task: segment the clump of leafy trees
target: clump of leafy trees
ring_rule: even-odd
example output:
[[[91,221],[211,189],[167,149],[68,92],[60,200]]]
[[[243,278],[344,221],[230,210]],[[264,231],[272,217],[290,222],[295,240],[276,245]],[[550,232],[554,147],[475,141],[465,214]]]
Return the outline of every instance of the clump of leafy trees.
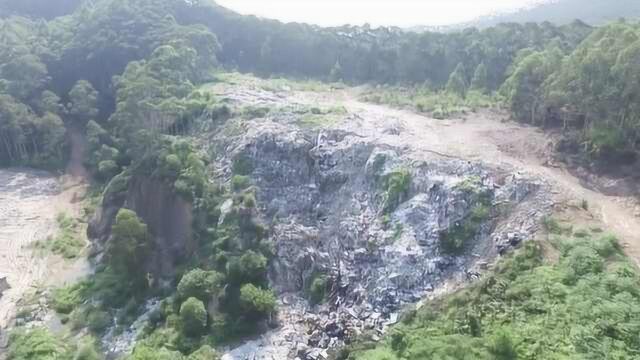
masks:
[[[638,115],[637,62],[631,59],[637,58],[640,41],[640,31],[638,25],[622,21],[605,26],[596,30],[571,52],[564,52],[552,43],[544,51],[523,50],[513,65],[512,73],[501,89],[515,117],[522,121],[550,126],[561,126],[567,129],[574,129],[578,132],[574,140],[591,159],[624,163],[634,159],[638,148],[639,128]]]

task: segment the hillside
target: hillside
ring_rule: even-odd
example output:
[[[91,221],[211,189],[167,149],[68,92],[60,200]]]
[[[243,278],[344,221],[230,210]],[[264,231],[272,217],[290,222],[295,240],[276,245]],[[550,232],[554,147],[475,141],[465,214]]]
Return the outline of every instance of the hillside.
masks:
[[[54,8],[39,0],[10,4],[0,23],[0,168],[0,215],[0,270],[8,283],[0,303],[0,358],[11,360],[228,360],[245,359],[362,360],[607,358],[631,359],[640,354],[640,160],[640,24],[620,21],[594,28],[582,22],[507,24],[448,33],[407,33],[395,28],[351,27],[325,28],[239,15],[207,0],[96,0]]]

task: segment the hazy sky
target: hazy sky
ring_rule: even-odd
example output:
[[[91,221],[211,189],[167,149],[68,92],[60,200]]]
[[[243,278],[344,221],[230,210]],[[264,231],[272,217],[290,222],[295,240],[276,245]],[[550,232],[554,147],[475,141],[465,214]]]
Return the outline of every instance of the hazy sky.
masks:
[[[541,0],[217,0],[218,3],[243,14],[250,14],[277,19],[287,22],[293,21],[311,23],[327,26],[333,26],[347,24],[360,25],[366,23],[389,26],[443,25],[468,21],[482,15],[498,12],[512,10]]]

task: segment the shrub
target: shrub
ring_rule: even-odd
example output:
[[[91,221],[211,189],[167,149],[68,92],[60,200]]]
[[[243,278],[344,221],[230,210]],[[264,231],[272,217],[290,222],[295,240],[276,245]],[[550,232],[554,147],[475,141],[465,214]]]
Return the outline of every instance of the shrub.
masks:
[[[119,173],[119,167],[115,161],[111,160],[105,160],[98,163],[98,172],[101,178],[104,179],[110,179],[114,176]]]
[[[204,345],[187,357],[187,360],[218,360],[221,358],[218,354],[214,349],[207,345]]]
[[[601,257],[606,258],[621,253],[621,248],[616,237],[611,235],[607,235],[600,238],[593,242],[592,246]]]
[[[232,258],[227,264],[227,274],[229,282],[234,284],[251,283],[262,284],[264,281],[266,273],[268,260],[263,255],[250,250],[243,254],[240,258]]]
[[[256,317],[261,317],[269,314],[275,311],[276,307],[276,298],[272,291],[261,289],[251,284],[246,284],[241,287],[240,294],[240,305],[245,312]]]
[[[179,156],[175,154],[169,154],[164,157],[164,161],[162,161],[159,167],[162,172],[163,176],[170,178],[177,178],[182,170],[183,166]]]
[[[232,170],[234,174],[239,175],[250,175],[253,171],[253,164],[252,160],[248,157],[244,155],[238,155],[233,161],[232,166]]]
[[[189,336],[198,336],[203,334],[207,324],[207,312],[204,303],[196,298],[192,297],[183,302],[180,308],[180,315],[182,327],[185,334]]]
[[[78,308],[81,303],[85,301],[87,288],[86,283],[83,282],[73,285],[53,290],[52,295],[52,305],[54,310],[62,314],[70,314],[74,309]]]
[[[259,118],[264,118],[270,113],[271,109],[267,107],[263,107],[247,106],[242,111],[242,117],[249,120]]]
[[[515,344],[513,342],[510,334],[506,330],[501,330],[496,333],[491,340],[489,347],[489,351],[495,360],[516,360],[518,357],[518,355]]]
[[[587,200],[585,199],[584,198],[581,202],[581,208],[586,211],[590,210],[589,209],[589,204]]]
[[[177,286],[177,297],[182,300],[190,298],[196,298],[206,303],[219,291],[224,280],[222,274],[212,271],[206,271],[199,269],[194,269],[184,275]]]
[[[87,318],[87,327],[94,333],[99,334],[105,331],[111,323],[111,319],[110,315],[106,312],[98,309],[93,309],[89,314]]]
[[[10,332],[7,355],[7,360],[57,360],[69,356],[69,348],[65,344],[50,333],[47,329],[41,328],[35,328],[31,329],[17,329]]]
[[[251,179],[247,176],[239,175],[234,175],[231,180],[231,187],[233,191],[238,191],[243,190],[249,187],[251,183]]]
[[[586,246],[577,246],[573,248],[564,261],[565,266],[568,268],[567,281],[572,282],[576,281],[578,278],[587,274],[593,274],[601,272],[604,267],[604,262],[603,260],[594,249]]]
[[[50,240],[50,244],[48,245],[53,253],[60,255],[66,259],[71,259],[76,258],[84,247],[85,243],[79,235],[79,225],[76,220],[64,213],[59,213],[56,219],[58,224],[58,232],[54,238]]]
[[[328,282],[326,276],[320,275],[314,278],[309,287],[309,299],[312,304],[318,304],[324,302],[325,300],[327,285]]]
[[[100,355],[96,349],[96,345],[94,341],[84,341],[80,343],[73,357],[73,360],[100,360],[104,358],[104,357]]]
[[[613,158],[619,155],[619,153],[625,149],[625,143],[626,145],[624,130],[617,126],[601,125],[591,128],[587,135],[587,143],[589,147],[589,152],[592,157],[598,159],[609,158]]]
[[[243,203],[242,203],[244,207],[249,209],[254,208],[256,207],[256,203],[257,203],[255,196],[253,193],[247,193],[243,195]]]
[[[163,347],[151,347],[143,344],[136,346],[133,352],[126,360],[183,360],[184,356],[176,351],[169,350]]]
[[[412,181],[410,172],[406,169],[400,169],[385,175],[383,186],[385,190],[383,208],[385,213],[392,212],[405,198],[408,194]]]
[[[544,227],[546,231],[552,234],[562,234],[564,230],[557,220],[550,216],[545,216],[542,221]]]

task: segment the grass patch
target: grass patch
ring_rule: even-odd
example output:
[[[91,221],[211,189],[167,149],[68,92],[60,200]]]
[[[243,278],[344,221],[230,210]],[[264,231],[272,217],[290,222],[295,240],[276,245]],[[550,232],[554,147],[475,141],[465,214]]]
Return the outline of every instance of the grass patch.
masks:
[[[81,338],[69,338],[53,334],[47,329],[43,327],[36,327],[34,328],[17,328],[11,331],[9,335],[9,342],[6,354],[8,359],[13,360],[97,360],[104,358],[98,353],[95,339],[89,336],[84,336]]]
[[[470,91],[465,97],[443,91],[434,91],[425,87],[404,88],[400,87],[388,87],[381,89],[373,89],[365,93],[361,96],[361,100],[377,104],[386,104],[394,107],[411,109],[417,112],[428,114],[437,119],[446,119],[467,114],[471,112],[475,112],[479,109],[497,107],[499,103],[498,99],[494,96],[486,95],[479,92]]]
[[[35,247],[44,250],[48,250],[69,260],[77,258],[84,248],[86,244],[82,237],[81,233],[83,228],[77,220],[64,213],[61,213],[55,218],[58,226],[58,232],[55,236],[47,238],[45,241],[39,241],[35,243]]]
[[[336,124],[347,114],[347,110],[342,106],[335,106],[326,108],[312,107],[309,108],[305,107],[296,109],[295,113],[299,116],[297,123],[298,126],[309,128],[324,128]]]
[[[495,270],[482,281],[464,290],[428,303],[389,332],[383,342],[363,348],[361,343],[354,344],[353,351],[343,357],[356,360],[384,359],[388,360],[455,359],[634,359],[640,353],[640,275],[622,253],[614,237],[561,238],[553,245],[559,249],[560,257],[559,262],[549,263],[543,259],[541,244],[529,241],[523,247],[499,262]]]

